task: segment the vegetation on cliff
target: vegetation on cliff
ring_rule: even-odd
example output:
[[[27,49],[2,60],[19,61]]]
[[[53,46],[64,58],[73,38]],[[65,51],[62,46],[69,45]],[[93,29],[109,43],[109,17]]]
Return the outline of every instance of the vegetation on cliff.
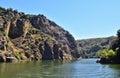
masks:
[[[117,38],[113,41],[111,43],[110,48],[109,46],[108,50],[102,50],[105,52],[101,52],[102,54],[101,53],[102,56],[99,62],[102,63],[119,63],[120,65],[120,28],[117,32]]]
[[[12,8],[7,9],[0,7],[0,62],[9,62],[23,60],[52,60],[56,59],[65,60],[71,60],[79,57],[80,55],[77,48],[77,44],[73,36],[67,31],[62,28],[52,21],[48,19],[43,15],[34,15],[24,14],[23,12],[19,12],[16,10],[10,9]]]

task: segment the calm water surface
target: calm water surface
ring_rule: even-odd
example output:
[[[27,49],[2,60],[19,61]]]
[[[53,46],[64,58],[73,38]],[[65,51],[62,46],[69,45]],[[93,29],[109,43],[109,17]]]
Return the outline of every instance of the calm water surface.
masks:
[[[83,59],[81,60],[69,62],[53,61],[48,61],[34,62],[18,63],[0,63],[0,78],[120,78],[120,65],[115,64],[113,65],[102,65],[95,62],[98,59]]]

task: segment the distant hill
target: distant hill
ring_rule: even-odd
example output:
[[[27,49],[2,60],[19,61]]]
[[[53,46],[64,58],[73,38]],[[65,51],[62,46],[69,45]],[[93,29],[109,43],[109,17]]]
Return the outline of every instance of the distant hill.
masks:
[[[97,55],[97,52],[103,48],[104,47],[109,48],[109,46],[111,42],[112,41],[117,37],[111,36],[111,37],[99,38],[85,39],[81,40],[77,40],[78,45],[81,50],[82,47],[82,57],[86,57],[84,58],[91,57],[99,57],[99,55]]]

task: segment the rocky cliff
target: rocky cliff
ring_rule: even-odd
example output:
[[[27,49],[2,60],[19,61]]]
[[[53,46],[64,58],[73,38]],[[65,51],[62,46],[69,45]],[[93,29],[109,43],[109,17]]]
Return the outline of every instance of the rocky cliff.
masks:
[[[111,41],[112,41],[117,37],[112,36],[111,37],[101,38],[85,39],[81,40],[77,40],[77,42],[79,46],[79,48],[82,48],[82,56],[86,58],[91,57],[98,57],[100,56],[96,53],[100,51],[98,50],[102,50],[100,49],[107,47],[105,48],[109,48],[111,43]]]
[[[43,15],[34,15],[24,14],[23,12],[19,12],[16,10],[12,10],[11,8],[7,9],[1,8],[0,6],[0,61],[2,62],[9,61],[7,62],[22,60],[52,60],[56,59],[67,60],[71,60],[79,57],[80,55],[77,48],[77,44],[73,36],[67,31],[62,28],[52,21],[48,19]]]

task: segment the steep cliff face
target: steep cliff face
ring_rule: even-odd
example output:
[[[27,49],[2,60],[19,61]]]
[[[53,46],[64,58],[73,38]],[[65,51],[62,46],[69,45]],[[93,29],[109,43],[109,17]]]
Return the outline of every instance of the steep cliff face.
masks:
[[[111,37],[101,38],[87,39],[81,40],[77,40],[77,42],[79,46],[79,48],[82,48],[82,53],[83,51],[82,56],[85,57],[99,57],[97,54],[97,52],[103,48],[104,47],[109,48],[111,43],[111,41],[112,41],[117,37],[112,36]]]
[[[77,46],[76,42],[74,38],[70,33],[59,26],[52,21],[48,20],[45,16],[41,15],[36,16],[31,18],[30,19],[32,26],[33,26],[38,29],[45,33],[46,34],[47,34],[53,37],[53,39],[54,37],[56,41],[57,40],[59,44],[60,42],[62,46],[63,45],[67,47],[68,47],[68,52],[67,50],[68,53],[71,52],[74,54],[75,50],[77,53]]]
[[[80,55],[77,48],[77,44],[73,36],[67,31],[62,28],[52,21],[48,19],[43,15],[25,15],[24,13],[16,11],[16,10],[0,8],[0,61],[5,61],[24,60],[42,60],[40,59],[47,60],[51,60],[58,59],[65,60],[63,59],[69,60],[67,59],[71,60],[79,57]]]

